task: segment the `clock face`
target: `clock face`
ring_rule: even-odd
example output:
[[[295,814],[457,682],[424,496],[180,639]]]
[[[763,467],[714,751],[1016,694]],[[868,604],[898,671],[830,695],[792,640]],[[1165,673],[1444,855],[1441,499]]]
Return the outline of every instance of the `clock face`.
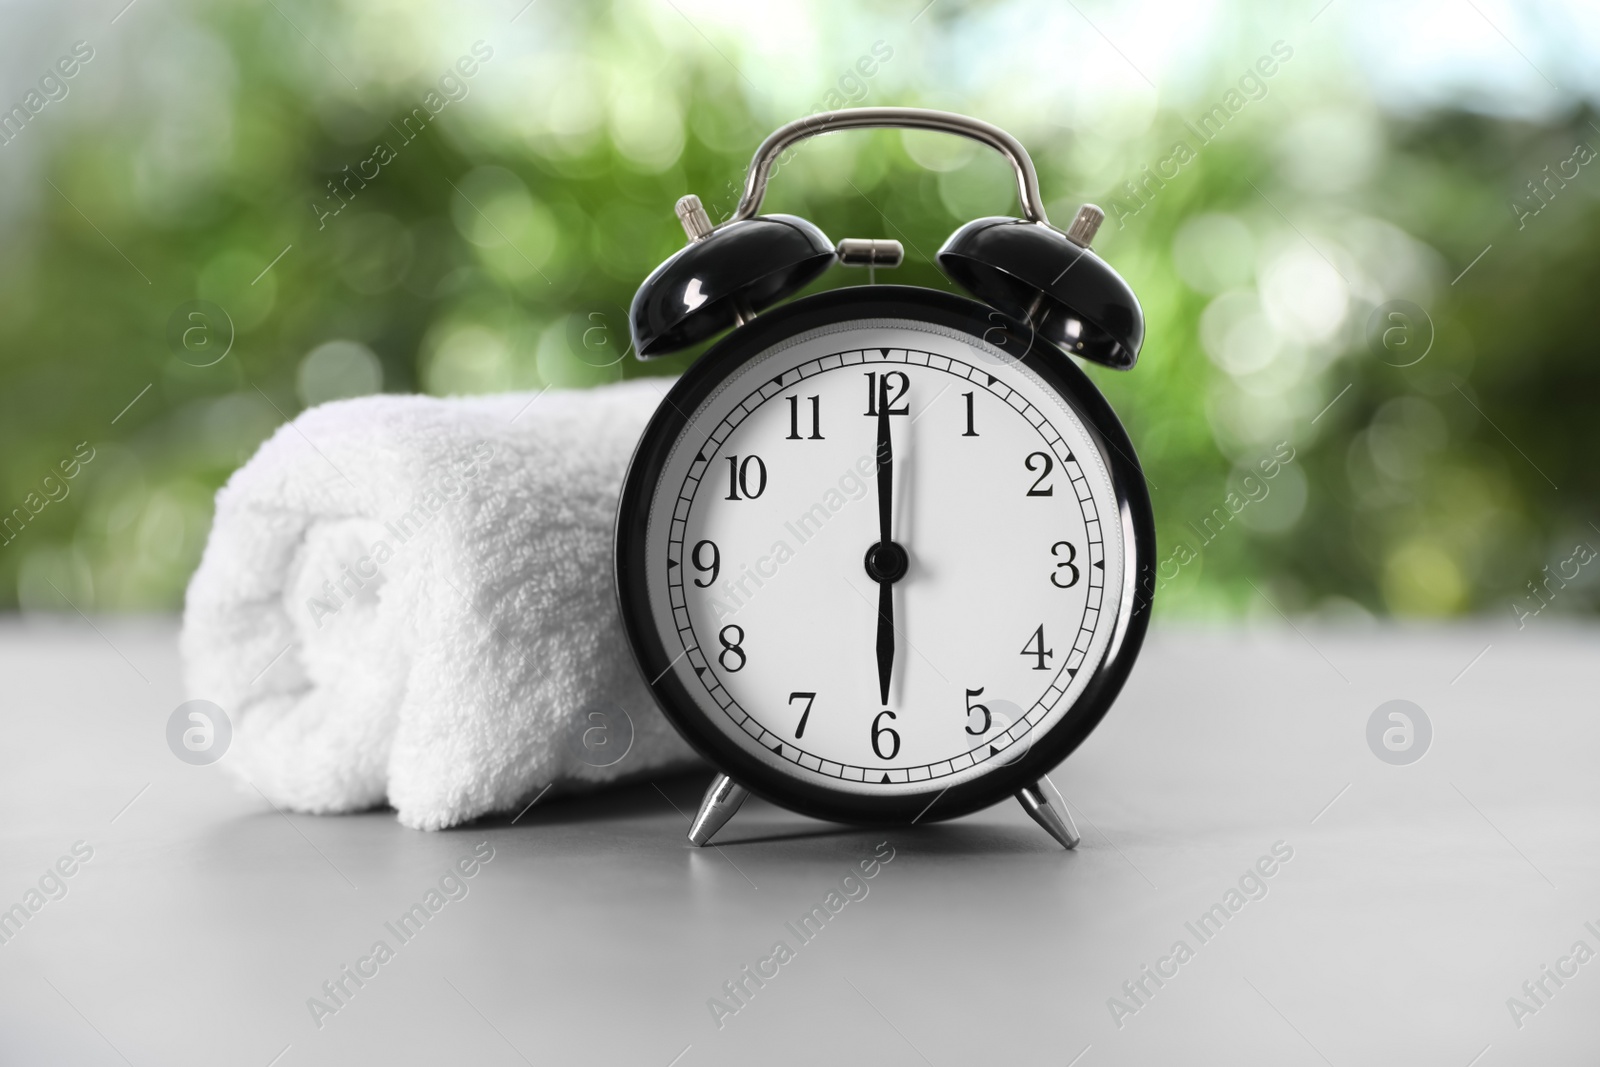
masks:
[[[763,772],[834,794],[903,798],[939,794],[1012,766],[1074,711],[1128,624],[1130,536],[1102,440],[1079,408],[1016,352],[1016,338],[907,318],[847,319],[777,339],[710,386],[671,397],[673,437],[663,441],[633,515],[626,493],[618,540],[632,539],[641,568],[618,573],[645,619],[652,654],[640,658],[658,693],[670,687],[669,715],[715,733]],[[1110,698],[1098,695],[1082,739]]]

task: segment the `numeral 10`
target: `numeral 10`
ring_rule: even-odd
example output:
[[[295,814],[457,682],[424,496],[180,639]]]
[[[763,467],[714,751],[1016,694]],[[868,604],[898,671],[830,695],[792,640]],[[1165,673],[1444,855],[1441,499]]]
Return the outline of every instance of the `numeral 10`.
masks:
[[[758,456],[752,455],[744,457],[743,462],[738,455],[731,455],[726,458],[729,466],[729,490],[726,499],[732,501],[748,498],[753,499],[761,496],[767,486],[767,471],[763,460]],[[752,480],[752,463],[755,472]]]

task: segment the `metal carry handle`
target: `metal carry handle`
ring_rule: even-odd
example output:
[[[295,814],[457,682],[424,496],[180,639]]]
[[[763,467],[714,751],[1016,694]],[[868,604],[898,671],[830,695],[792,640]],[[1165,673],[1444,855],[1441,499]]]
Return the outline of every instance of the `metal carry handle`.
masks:
[[[978,141],[1002,154],[1011,165],[1017,181],[1020,203],[1028,221],[1049,225],[1032,160],[1020,142],[1000,128],[968,116],[930,109],[895,107],[850,108],[820,113],[783,125],[766,138],[755,153],[748,172],[744,192],[731,221],[747,220],[757,214],[763,201],[772,165],[783,151],[802,140],[825,133],[849,129],[876,128],[920,129],[959,135]]]

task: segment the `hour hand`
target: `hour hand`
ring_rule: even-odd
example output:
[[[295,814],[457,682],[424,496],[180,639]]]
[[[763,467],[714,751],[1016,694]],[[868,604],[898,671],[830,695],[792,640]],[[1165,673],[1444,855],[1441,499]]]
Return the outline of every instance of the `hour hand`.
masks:
[[[893,605],[893,587],[891,582],[881,581],[879,587],[879,603],[876,648],[881,699],[883,704],[887,705],[895,651]]]

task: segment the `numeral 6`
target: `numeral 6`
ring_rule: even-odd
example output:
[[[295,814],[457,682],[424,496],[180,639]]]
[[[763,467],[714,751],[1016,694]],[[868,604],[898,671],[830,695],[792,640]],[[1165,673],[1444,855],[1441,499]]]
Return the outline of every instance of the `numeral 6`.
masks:
[[[897,732],[891,727],[879,727],[883,718],[896,719],[896,714],[889,710],[883,710],[873,721],[872,725],[871,742],[874,753],[881,759],[888,760],[894,759],[900,750],[901,740]],[[880,740],[886,734],[892,741],[892,746],[889,752],[885,753],[881,747]]]

